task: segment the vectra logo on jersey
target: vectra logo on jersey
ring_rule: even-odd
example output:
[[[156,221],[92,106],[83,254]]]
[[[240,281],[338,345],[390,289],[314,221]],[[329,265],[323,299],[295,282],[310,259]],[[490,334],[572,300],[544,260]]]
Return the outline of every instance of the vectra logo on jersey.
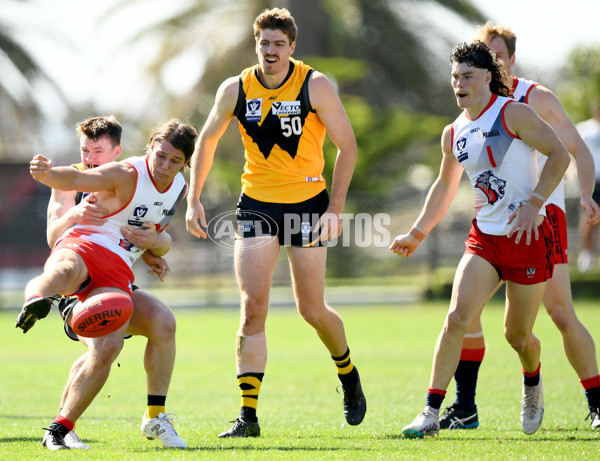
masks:
[[[275,115],[300,115],[301,113],[300,101],[283,101],[279,102],[272,102],[272,113]]]
[[[468,158],[468,153],[465,151],[466,147],[467,141],[465,137],[462,137],[457,140],[456,145],[457,150],[458,150],[457,159],[460,163]]]
[[[141,226],[148,212],[148,207],[142,204],[136,206],[131,214],[128,219],[128,224],[130,225]]]
[[[247,122],[260,122],[261,118],[262,98],[258,98],[254,99],[246,100],[246,112],[245,117]]]
[[[486,195],[488,202],[493,205],[495,203],[505,195],[505,189],[506,181],[499,178],[494,175],[490,169],[478,176],[475,187],[480,190]]]

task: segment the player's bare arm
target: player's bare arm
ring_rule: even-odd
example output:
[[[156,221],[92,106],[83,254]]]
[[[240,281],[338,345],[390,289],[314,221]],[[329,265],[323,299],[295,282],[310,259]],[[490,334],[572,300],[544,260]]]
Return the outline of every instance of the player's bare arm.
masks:
[[[589,149],[565,111],[559,99],[548,89],[540,85],[533,88],[529,96],[529,103],[540,117],[552,127],[569,152],[575,159],[580,191],[580,204],[587,214],[589,223],[594,224],[600,221],[600,209],[592,198],[592,194],[595,186],[595,170],[593,157]]]
[[[541,222],[539,211],[550,194],[560,183],[570,162],[570,158],[567,150],[551,127],[537,115],[535,111],[528,105],[520,103],[510,103],[505,110],[505,121],[508,129],[514,134],[518,136],[526,143],[544,155],[549,157],[542,171],[538,182],[531,196],[527,198],[523,206],[517,208],[509,217],[509,222],[514,224],[507,235],[510,239],[516,231],[515,243],[519,243],[521,237],[525,232],[526,238],[526,243],[530,244],[532,232],[536,239],[539,239],[538,226]]]
[[[96,192],[104,192],[108,191],[114,193],[118,199],[120,205],[124,203],[130,198],[134,191],[137,175],[133,167],[124,163],[112,162],[97,168],[80,171],[71,167],[53,167],[51,160],[42,155],[36,155],[30,163],[30,174],[38,181],[54,189],[65,191]],[[109,208],[109,212],[114,211]]]
[[[311,76],[309,83],[309,91],[311,104],[327,130],[327,134],[338,150],[332,180],[330,203],[328,209],[319,221],[317,229],[321,228],[320,239],[327,240],[338,237],[342,231],[342,223],[340,215],[342,213],[348,188],[350,184],[357,156],[357,145],[351,125],[344,108],[334,87],[324,75],[315,71]]]
[[[212,165],[218,142],[224,133],[234,115],[239,90],[237,77],[231,77],[222,84],[217,92],[215,102],[198,138],[193,156],[191,161],[190,188],[187,198],[186,225],[188,232],[199,238],[206,238],[205,229],[207,225],[204,210],[200,200],[200,196],[205,182]]]
[[[452,152],[451,131],[451,126],[447,125],[444,130],[441,138],[442,160],[439,174],[429,191],[421,212],[411,229],[405,234],[398,235],[390,247],[391,251],[401,256],[407,257],[411,256],[428,233],[433,229],[446,213],[457,192],[463,171],[462,167]]]
[[[59,191],[52,188],[51,197],[48,205],[47,224],[47,240],[51,249],[66,230],[76,224],[91,225],[101,226],[105,221],[105,217],[109,212],[103,207],[98,205],[95,195],[90,195],[81,200],[79,204],[75,203],[76,192],[72,191]]]

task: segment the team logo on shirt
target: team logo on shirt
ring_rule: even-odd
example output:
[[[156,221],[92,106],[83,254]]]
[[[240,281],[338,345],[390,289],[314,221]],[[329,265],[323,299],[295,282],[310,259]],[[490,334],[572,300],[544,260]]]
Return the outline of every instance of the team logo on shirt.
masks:
[[[506,181],[499,178],[494,175],[491,170],[488,170],[481,174],[480,174],[476,181],[475,187],[480,190],[486,195],[488,202],[493,205],[495,203],[505,195],[505,189]]]
[[[456,145],[457,150],[458,150],[457,159],[460,163],[468,158],[468,152],[466,152],[466,147],[467,141],[465,137],[462,137],[457,140]]]
[[[246,112],[245,117],[247,122],[260,122],[261,118],[262,98],[252,99],[246,100]]]

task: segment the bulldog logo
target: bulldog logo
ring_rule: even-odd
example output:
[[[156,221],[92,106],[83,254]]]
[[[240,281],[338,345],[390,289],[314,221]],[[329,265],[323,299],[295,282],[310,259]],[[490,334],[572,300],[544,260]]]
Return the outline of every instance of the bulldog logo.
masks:
[[[506,181],[495,176],[492,172],[492,170],[488,170],[479,176],[476,181],[475,187],[481,190],[486,196],[488,200],[488,203],[493,204],[503,197],[505,193],[505,189]]]

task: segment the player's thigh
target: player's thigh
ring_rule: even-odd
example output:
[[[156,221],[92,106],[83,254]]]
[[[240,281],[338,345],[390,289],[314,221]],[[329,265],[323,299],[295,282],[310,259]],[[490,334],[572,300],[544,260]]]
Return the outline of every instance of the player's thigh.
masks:
[[[506,287],[505,329],[506,338],[527,336],[532,332],[535,321],[542,299],[545,287],[545,282],[529,285],[518,284],[507,280]]]
[[[500,282],[500,277],[495,267],[485,259],[477,255],[468,253],[463,255],[458,265],[453,283],[451,299],[450,310],[471,323],[477,316],[485,304],[496,291]]]
[[[174,334],[175,330],[175,316],[169,307],[156,296],[146,291],[139,289],[133,291],[132,298],[134,307],[127,331],[127,334],[138,335],[149,337],[156,335],[157,331],[167,334]]]
[[[64,288],[64,292],[71,292],[76,290],[88,279],[88,271],[84,261],[78,253],[70,249],[62,249],[59,251],[53,252],[47,260],[44,266],[44,274],[50,277],[59,279]]]
[[[544,292],[543,299],[544,304],[549,313],[556,309],[564,310],[565,312],[568,310],[572,310],[572,301],[571,288],[568,268],[568,264],[555,264],[552,278],[547,281]]]
[[[237,239],[235,243],[234,262],[237,282],[241,292],[243,309],[267,309],[272,277],[278,258],[280,248],[278,239],[274,236]]]
[[[292,277],[294,292],[298,306],[300,310],[324,307],[324,289],[326,266],[327,247],[287,247]]]

